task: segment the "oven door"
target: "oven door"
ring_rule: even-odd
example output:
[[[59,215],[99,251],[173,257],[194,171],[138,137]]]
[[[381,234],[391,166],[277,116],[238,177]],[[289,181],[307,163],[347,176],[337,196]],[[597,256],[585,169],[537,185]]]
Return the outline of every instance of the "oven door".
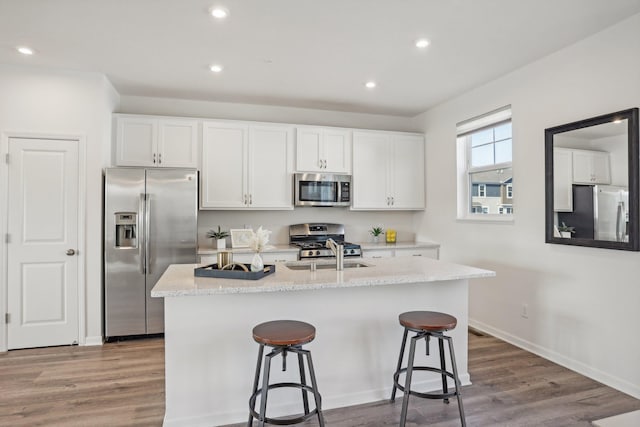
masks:
[[[329,174],[303,174],[299,173],[294,175],[294,188],[295,206],[350,206],[350,195],[347,189],[345,197],[341,194],[345,186],[338,176]]]

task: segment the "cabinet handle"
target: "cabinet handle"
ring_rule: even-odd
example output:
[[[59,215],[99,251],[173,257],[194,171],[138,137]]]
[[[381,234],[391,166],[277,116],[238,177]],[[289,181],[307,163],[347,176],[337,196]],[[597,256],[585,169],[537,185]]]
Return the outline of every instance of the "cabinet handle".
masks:
[[[158,164],[161,164],[162,162],[162,156],[161,158],[162,154],[160,152],[158,155]]]
[[[319,164],[319,168],[321,169],[323,168],[323,164],[322,159],[319,159],[318,164]]]
[[[243,196],[243,204],[246,205],[247,205],[247,196],[245,193]]]
[[[253,204],[252,203],[252,194],[249,194],[249,205]]]
[[[325,160],[327,159],[323,160],[324,164],[324,169],[328,168],[327,167],[327,160]]]
[[[412,254],[412,256],[416,257],[420,257],[423,255],[421,254]]]
[[[391,204],[394,205],[395,205],[395,198],[393,197],[391,197]]]
[[[156,153],[153,153],[153,160],[152,158],[153,164],[156,164]]]

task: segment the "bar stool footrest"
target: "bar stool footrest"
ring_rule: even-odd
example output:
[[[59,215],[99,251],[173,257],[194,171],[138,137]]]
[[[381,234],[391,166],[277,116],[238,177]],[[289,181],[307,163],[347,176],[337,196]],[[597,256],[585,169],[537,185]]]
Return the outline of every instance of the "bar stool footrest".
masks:
[[[269,424],[278,425],[289,425],[301,423],[312,417],[316,416],[318,413],[318,408],[315,408],[307,413],[295,418],[273,418],[265,417],[264,422]],[[303,390],[307,393],[314,394],[314,389],[310,386],[299,383],[286,382],[284,383],[280,383],[270,384],[268,387],[269,390],[277,388],[297,388]],[[262,394],[262,387],[250,396],[249,403],[250,407],[249,410],[251,414],[256,420],[260,421],[260,414],[255,411],[255,403],[258,395]],[[319,394],[319,403],[321,407],[321,397]]]
[[[451,397],[457,396],[459,393],[455,389],[454,385],[454,390],[446,393],[440,393],[432,392],[426,393],[410,390],[409,393],[411,395],[429,399],[447,399]],[[402,373],[406,373],[407,368],[402,368],[394,374],[394,383],[397,388],[404,393],[405,391],[404,385],[399,384],[399,377]],[[441,375],[443,374],[442,370],[434,367],[420,366],[416,366],[411,370],[416,371],[427,371],[437,373]],[[444,374],[451,378],[455,380],[453,373],[445,370]]]

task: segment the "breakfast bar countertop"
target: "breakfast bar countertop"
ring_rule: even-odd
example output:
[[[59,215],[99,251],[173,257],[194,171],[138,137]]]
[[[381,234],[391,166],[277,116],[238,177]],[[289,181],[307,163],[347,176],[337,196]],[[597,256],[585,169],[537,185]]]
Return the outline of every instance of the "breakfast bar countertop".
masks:
[[[310,264],[312,261],[301,261],[288,263],[282,262],[275,263],[276,267],[275,273],[258,280],[227,279],[195,276],[193,271],[200,264],[174,264],[169,267],[151,291],[151,297],[172,297],[226,294],[255,293],[297,291],[336,288],[343,288],[390,285],[431,282],[488,277],[496,276],[493,271],[421,257],[396,257],[392,258],[345,260],[345,264],[358,263],[367,265],[367,267],[346,268],[342,271],[337,271],[333,268],[319,269],[315,271],[289,269],[286,265],[299,265]],[[334,264],[334,261],[319,260],[316,265]]]

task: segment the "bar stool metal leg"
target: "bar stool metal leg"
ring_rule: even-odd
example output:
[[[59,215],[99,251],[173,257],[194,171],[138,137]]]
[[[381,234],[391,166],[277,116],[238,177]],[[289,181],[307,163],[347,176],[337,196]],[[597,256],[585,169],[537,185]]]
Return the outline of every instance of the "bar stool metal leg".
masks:
[[[461,386],[458,374],[453,345],[451,337],[446,337],[448,343],[451,361],[454,379],[456,392],[456,396],[462,425],[462,427],[466,427],[466,422],[461,394],[460,390]]]
[[[301,384],[306,386],[305,368],[304,366],[302,353],[298,352],[298,362],[301,381]],[[309,414],[309,408],[307,392],[303,389],[301,389],[302,395],[304,411],[305,414]]]
[[[310,351],[306,350],[300,350],[306,355],[307,359],[307,363],[309,368],[309,372],[312,385],[314,398],[317,412],[317,415],[320,427],[325,427],[324,418],[321,409],[321,397],[318,390],[313,364]]]
[[[402,360],[403,360],[406,343],[407,338],[408,334],[408,329],[404,328],[404,330],[401,347],[400,353],[397,366],[396,368],[396,372],[397,374],[400,370],[402,366]],[[394,384],[392,390],[391,398],[391,402],[395,402],[395,399],[397,388],[395,384],[396,380],[394,377]]]
[[[253,383],[252,395],[257,391],[262,363],[262,359],[264,351],[264,345],[260,345],[259,347],[257,363],[255,372],[254,385]],[[250,411],[249,419],[246,427],[251,427],[253,423],[253,416]],[[255,410],[255,404],[250,408]]]
[[[409,399],[411,387],[411,381],[413,369],[414,360],[416,343],[418,339],[421,339],[418,334],[411,338],[410,348],[409,353],[408,360],[408,364],[406,372],[405,387],[404,393],[402,410],[401,414],[400,427],[404,427],[406,423],[406,419],[407,415]]]
[[[263,383],[261,393],[261,405],[259,421],[259,427],[264,427],[265,424],[266,414],[267,399],[268,391],[271,360],[274,355],[274,351],[271,351],[266,357],[263,374]]]
[[[439,335],[438,339],[439,349],[439,354],[442,372],[441,376],[442,380],[442,386],[443,394],[448,393],[448,386],[447,382],[445,353],[444,352],[443,337]],[[449,403],[449,398],[444,397],[444,403]]]

